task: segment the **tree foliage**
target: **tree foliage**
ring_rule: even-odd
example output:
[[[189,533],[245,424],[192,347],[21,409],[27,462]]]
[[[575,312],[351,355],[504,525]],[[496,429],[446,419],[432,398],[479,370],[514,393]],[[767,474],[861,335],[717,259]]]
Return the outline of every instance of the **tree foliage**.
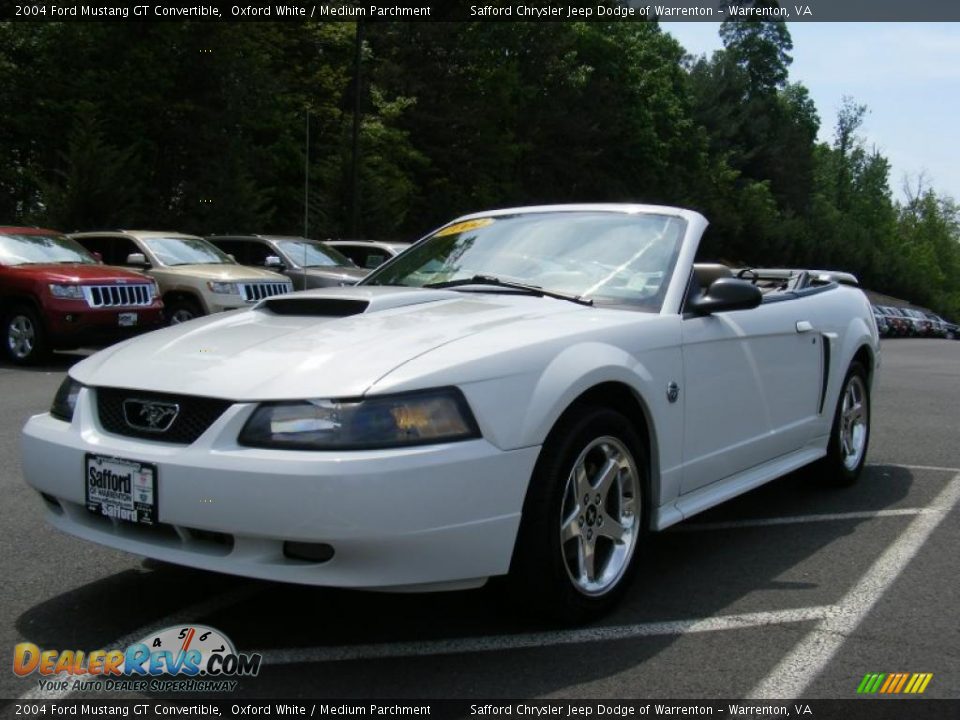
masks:
[[[359,235],[414,238],[456,214],[507,205],[579,201],[657,201],[699,209],[712,221],[700,254],[743,264],[842,268],[857,273],[865,284],[960,317],[960,212],[955,202],[922,185],[898,203],[890,190],[890,162],[859,137],[868,109],[846,97],[834,124],[833,142],[818,142],[821,120],[806,88],[790,81],[792,38],[781,21],[730,19],[720,26],[723,50],[695,59],[655,23],[374,23],[364,26],[360,83],[354,83],[356,26],[351,23],[150,23],[0,24],[0,100],[8,110],[0,124],[0,215],[3,221],[39,223],[67,229],[132,225],[197,232],[273,232],[344,236],[357,216]],[[353,107],[359,107],[358,206],[353,207],[352,146]],[[756,8],[776,5],[775,0],[753,0]]]

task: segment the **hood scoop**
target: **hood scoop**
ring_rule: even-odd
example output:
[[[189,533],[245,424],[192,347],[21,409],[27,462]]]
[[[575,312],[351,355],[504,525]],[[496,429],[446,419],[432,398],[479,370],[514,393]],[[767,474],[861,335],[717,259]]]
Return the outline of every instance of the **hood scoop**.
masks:
[[[263,300],[254,309],[262,311],[267,311],[277,315],[308,317],[345,317],[353,315],[457,298],[458,294],[452,291],[404,287],[374,286],[332,288],[292,293]]]
[[[369,303],[362,300],[326,298],[295,298],[277,297],[266,300],[259,305],[257,309],[264,309],[278,315],[291,316],[324,317],[344,317],[365,312]]]

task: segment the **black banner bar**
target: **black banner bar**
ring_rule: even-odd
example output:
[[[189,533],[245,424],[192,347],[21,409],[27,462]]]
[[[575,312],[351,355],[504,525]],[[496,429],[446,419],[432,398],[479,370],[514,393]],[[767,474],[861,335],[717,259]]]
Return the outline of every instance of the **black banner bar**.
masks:
[[[117,701],[109,700],[1,700],[0,710],[3,717],[18,718],[122,717],[237,718],[276,717],[317,718],[428,718],[443,720],[454,718],[560,720],[633,720],[647,718],[739,718],[746,720],[777,718],[828,720],[941,720],[960,717],[960,700],[941,700],[901,697],[892,698],[867,697],[844,700],[621,700],[617,699],[585,700],[410,700],[298,699],[292,700],[206,699]]]
[[[455,0],[294,0],[287,2],[266,2],[259,0],[180,2],[132,2],[121,0],[13,0],[0,4],[0,20],[36,22],[85,22],[105,21],[124,22],[187,21],[215,22],[236,21],[306,22],[451,21],[513,21],[536,22],[577,21],[602,22],[658,20],[668,22],[721,22],[729,18],[781,20],[791,22],[836,22],[869,21],[875,22],[960,21],[960,2],[953,0],[781,0],[778,7],[755,8],[751,0],[606,0],[556,2],[518,2]]]

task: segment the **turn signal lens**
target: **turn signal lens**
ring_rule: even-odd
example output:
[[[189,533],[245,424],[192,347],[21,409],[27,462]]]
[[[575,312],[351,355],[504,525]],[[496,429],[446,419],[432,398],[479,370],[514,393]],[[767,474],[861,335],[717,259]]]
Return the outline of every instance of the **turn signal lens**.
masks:
[[[79,393],[83,386],[68,376],[61,384],[55,396],[49,412],[52,416],[67,422],[71,421],[74,414]]]

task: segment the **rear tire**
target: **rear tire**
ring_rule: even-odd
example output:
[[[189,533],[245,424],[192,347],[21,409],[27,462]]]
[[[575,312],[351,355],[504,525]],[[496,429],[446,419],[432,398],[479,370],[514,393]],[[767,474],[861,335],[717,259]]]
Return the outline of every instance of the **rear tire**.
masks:
[[[50,349],[46,337],[46,331],[37,313],[31,307],[24,305],[14,307],[3,316],[3,347],[4,353],[8,360],[14,364],[23,366],[36,364],[49,357]]]
[[[645,445],[627,418],[615,411],[597,406],[580,406],[552,431],[542,450],[528,490],[507,585],[514,605],[529,614],[546,615],[563,622],[580,622],[605,612],[622,597],[636,568],[647,529],[647,455]]]
[[[854,360],[846,374],[837,404],[826,458],[821,461],[820,466],[826,479],[835,485],[848,486],[854,484],[859,478],[865,463],[870,437],[870,395],[867,371],[860,362]]]

